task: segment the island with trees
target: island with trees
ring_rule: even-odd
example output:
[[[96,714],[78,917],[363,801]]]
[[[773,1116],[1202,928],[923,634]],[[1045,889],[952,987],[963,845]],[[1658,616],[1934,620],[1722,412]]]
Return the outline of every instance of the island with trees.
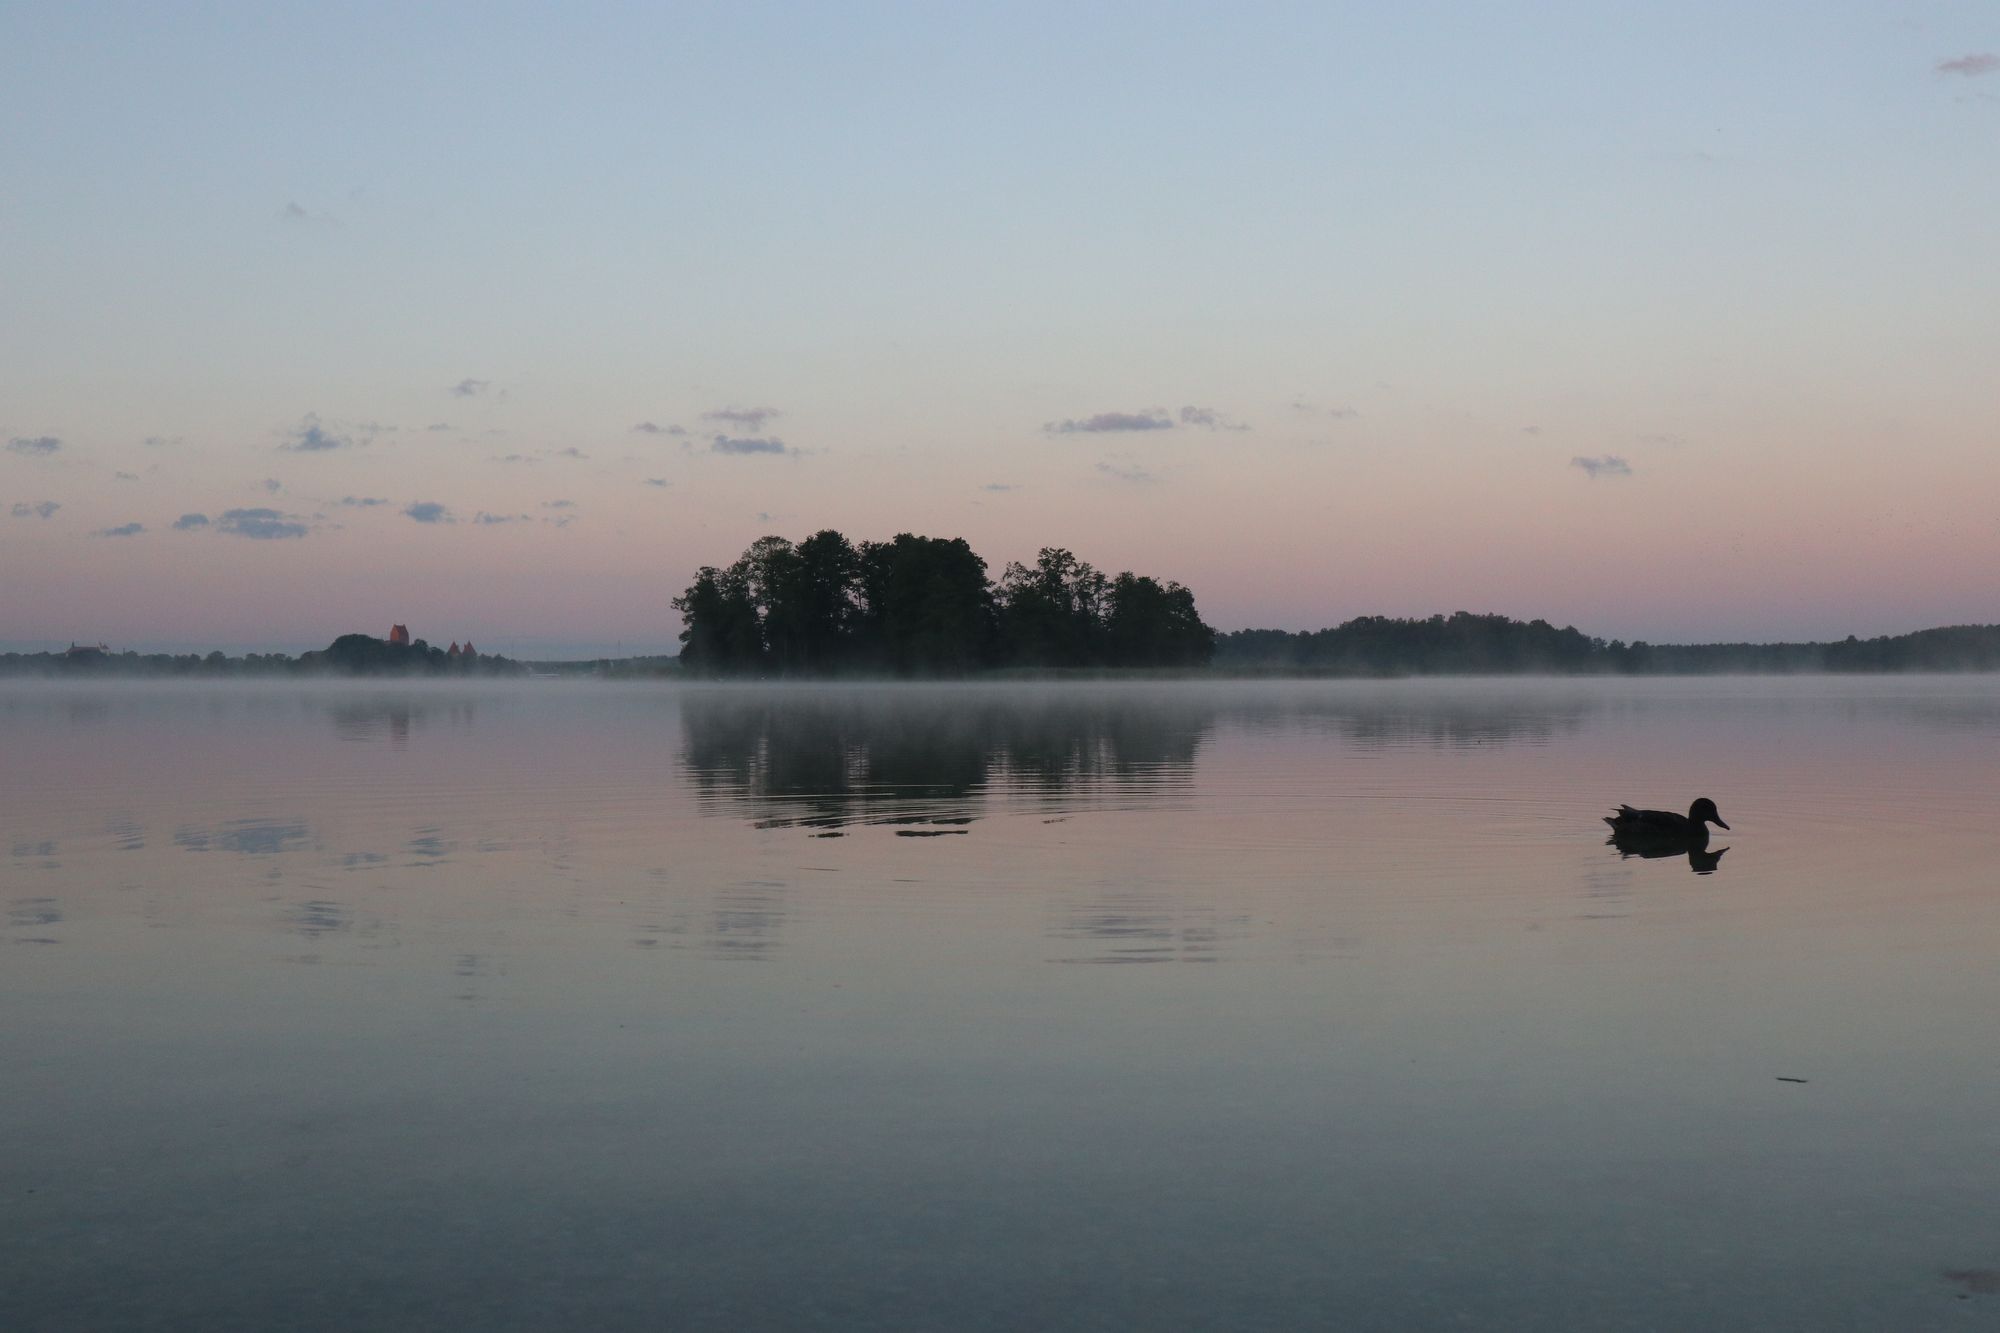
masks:
[[[960,676],[990,670],[1200,669],[1212,659],[1217,634],[1200,619],[1189,588],[1127,571],[1109,577],[1064,548],[1043,548],[1033,566],[1010,562],[997,581],[988,578],[986,562],[962,539],[899,534],[887,541],[855,543],[830,528],[796,543],[778,536],[760,538],[728,567],[704,566],[673,605],[683,616],[681,667],[697,676]]]

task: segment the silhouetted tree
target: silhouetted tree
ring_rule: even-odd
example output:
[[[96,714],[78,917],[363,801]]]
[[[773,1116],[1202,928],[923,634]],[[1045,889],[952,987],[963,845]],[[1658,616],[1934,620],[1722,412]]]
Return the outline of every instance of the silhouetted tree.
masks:
[[[763,648],[757,612],[739,563],[726,572],[707,565],[699,571],[693,584],[671,604],[683,614],[681,663],[686,671],[702,675],[737,674],[756,671],[762,666]]]
[[[788,628],[786,648],[778,660],[781,670],[823,675],[844,666],[851,655],[861,614],[861,557],[846,537],[831,528],[813,535],[793,549],[793,557],[786,567],[786,580],[779,590]]]
[[[1110,583],[1101,573],[1063,548],[1042,548],[1034,568],[1010,561],[998,587],[1002,638],[1009,659],[1017,665],[1052,667],[1083,667],[1103,664],[1106,650],[1105,618]]]
[[[858,656],[867,665],[905,675],[960,675],[992,661],[995,630],[995,605],[984,562],[963,539],[930,538],[901,533],[888,542],[863,544],[859,554],[862,613],[860,618]]]
[[[1151,578],[1123,572],[1111,584],[1105,634],[1110,663],[1115,666],[1189,667],[1206,665],[1214,653],[1215,631],[1199,619],[1191,591],[1175,581],[1162,585]]]

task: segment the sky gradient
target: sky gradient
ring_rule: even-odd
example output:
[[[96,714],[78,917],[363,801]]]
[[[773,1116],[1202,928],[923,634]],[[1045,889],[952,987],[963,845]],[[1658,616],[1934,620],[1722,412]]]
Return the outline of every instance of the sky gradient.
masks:
[[[670,648],[677,591],[763,533],[965,536],[993,567],[1063,544],[1098,566],[1185,581],[1217,627],[1318,628],[1359,614],[1491,610],[1653,641],[1861,636],[2000,618],[2000,454],[1992,379],[2000,333],[2000,13],[1989,4],[1128,6],[162,6],[16,3],[0,9],[0,66],[10,90],[0,190],[0,646],[303,648],[403,621],[422,637],[526,654]]]

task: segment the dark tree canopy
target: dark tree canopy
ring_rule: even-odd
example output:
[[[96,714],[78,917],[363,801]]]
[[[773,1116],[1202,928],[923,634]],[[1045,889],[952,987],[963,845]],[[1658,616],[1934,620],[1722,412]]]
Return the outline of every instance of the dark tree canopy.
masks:
[[[1126,573],[1122,573],[1112,582],[1106,628],[1107,654],[1112,665],[1192,667],[1208,664],[1215,650],[1216,632],[1200,620],[1191,590],[1174,581],[1163,585],[1149,577]]]
[[[1419,620],[1377,616],[1358,617],[1332,629],[1294,634],[1262,629],[1224,635],[1217,651],[1218,664],[1240,669],[1268,669],[1342,675],[1571,673],[1608,670],[1608,645],[1571,627],[1557,628],[1542,620],[1520,622],[1501,615],[1458,612]]]
[[[1064,549],[1042,550],[1033,568],[1010,563],[997,585],[988,579],[986,563],[962,540],[899,534],[889,541],[854,544],[837,531],[823,530],[796,544],[775,535],[756,540],[727,571],[705,566],[673,605],[682,615],[683,666],[693,674],[818,676],[867,672],[911,676],[953,676],[997,666],[1033,668],[1201,666],[1213,652],[1214,632],[1199,619],[1190,590],[1128,573],[1111,580]]]
[[[993,657],[997,632],[996,611],[984,563],[963,539],[921,537],[903,533],[886,542],[865,543],[861,549],[859,638],[867,666],[901,675],[961,675],[986,665]]]
[[[1070,667],[1095,666],[1105,664],[1109,581],[1101,573],[1063,548],[1042,548],[1033,568],[1012,561],[1005,569],[997,590],[1003,637],[1013,664]]]
[[[754,670],[761,665],[762,642],[756,609],[745,580],[735,566],[726,572],[707,565],[699,571],[693,584],[671,604],[682,613],[686,627],[679,636],[682,644],[681,661],[685,669],[703,674],[728,674],[743,670]]]
[[[1589,637],[1574,628],[1463,611],[1421,619],[1363,616],[1329,629],[1296,633],[1262,628],[1225,634],[1218,641],[1213,665],[1228,671],[1361,676],[1428,674],[1684,674],[1817,672],[2000,671],[2000,626],[1947,627],[1876,639],[1801,643],[1660,645]]]

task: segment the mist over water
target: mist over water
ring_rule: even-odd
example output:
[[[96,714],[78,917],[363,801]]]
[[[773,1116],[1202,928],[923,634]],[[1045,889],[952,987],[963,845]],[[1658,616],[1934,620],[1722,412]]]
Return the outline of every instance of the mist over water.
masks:
[[[773,687],[361,684],[0,686],[0,1057],[10,1076],[1,1111],[0,1323],[10,1327],[1231,1328],[1944,1326],[2000,1267],[2000,1077],[1992,1053],[2000,683],[1961,677]],[[1599,818],[1619,802],[1684,811],[1697,795],[1721,806],[1720,860],[1622,855]]]

